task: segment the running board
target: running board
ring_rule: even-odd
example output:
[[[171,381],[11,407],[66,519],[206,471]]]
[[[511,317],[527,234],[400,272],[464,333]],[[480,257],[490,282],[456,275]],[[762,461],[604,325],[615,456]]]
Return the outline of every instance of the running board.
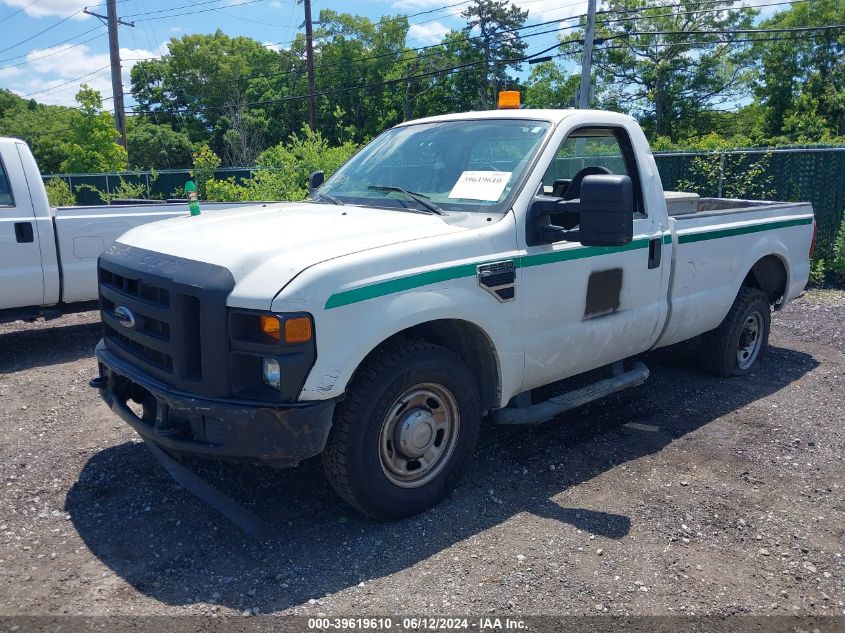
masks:
[[[650,374],[648,369],[642,362],[634,362],[628,370],[608,378],[552,398],[543,402],[531,406],[520,408],[505,407],[494,412],[493,418],[496,423],[506,425],[536,425],[551,419],[564,412],[625,389],[639,385],[645,382]]]

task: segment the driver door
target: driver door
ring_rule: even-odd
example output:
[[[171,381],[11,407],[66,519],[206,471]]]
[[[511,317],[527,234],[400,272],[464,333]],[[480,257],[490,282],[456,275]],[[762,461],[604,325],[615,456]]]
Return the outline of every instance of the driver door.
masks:
[[[543,194],[577,200],[582,179],[586,175],[604,173],[630,176],[634,187],[635,209],[632,242],[622,247],[584,246],[577,242],[563,241],[526,247],[521,280],[524,310],[525,372],[523,390],[527,390],[617,361],[644,351],[653,344],[660,318],[662,232],[655,219],[646,214],[637,164],[627,131],[623,128],[582,127],[571,132],[560,145],[543,178]],[[570,218],[563,214],[552,217],[552,224],[572,228],[577,222],[577,214]]]

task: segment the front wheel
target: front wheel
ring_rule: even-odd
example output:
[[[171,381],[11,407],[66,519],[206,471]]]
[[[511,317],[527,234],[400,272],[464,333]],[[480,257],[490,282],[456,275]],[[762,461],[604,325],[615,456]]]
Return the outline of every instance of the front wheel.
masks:
[[[438,503],[456,484],[461,471],[472,456],[480,428],[480,409],[478,391],[472,376],[461,359],[445,348],[424,342],[406,340],[390,344],[378,352],[357,372],[336,412],[334,423],[323,457],[324,470],[333,487],[343,499],[367,515],[379,518],[395,519],[417,514]]]
[[[759,289],[743,287],[738,294],[728,314],[718,327],[702,337],[701,358],[704,368],[715,375],[727,377],[744,375],[752,371],[767,348],[771,319],[771,309],[766,295]]]

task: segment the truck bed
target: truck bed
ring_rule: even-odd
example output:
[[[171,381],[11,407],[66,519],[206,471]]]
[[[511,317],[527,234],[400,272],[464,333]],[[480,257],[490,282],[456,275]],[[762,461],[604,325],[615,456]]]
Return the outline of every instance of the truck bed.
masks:
[[[700,198],[697,194],[682,192],[666,192],[674,262],[670,290],[670,318],[657,346],[669,345],[715,328],[726,314],[738,291],[742,279],[737,279],[736,272],[750,270],[762,253],[770,260],[766,265],[771,271],[784,270],[783,261],[791,264],[780,281],[783,299],[778,307],[800,294],[804,287],[809,271],[809,253],[807,247],[811,243],[813,212],[810,203],[713,198]]]
[[[697,193],[676,191],[664,191],[669,216],[683,220],[692,215],[699,217],[703,215],[716,215],[724,213],[744,213],[765,210],[774,210],[775,206],[780,209],[782,205],[806,205],[806,203],[737,199],[730,198],[700,197]]]

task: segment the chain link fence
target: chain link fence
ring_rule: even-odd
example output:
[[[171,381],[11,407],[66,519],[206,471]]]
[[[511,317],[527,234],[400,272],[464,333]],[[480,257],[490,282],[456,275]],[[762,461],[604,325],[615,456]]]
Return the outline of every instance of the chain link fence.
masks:
[[[817,221],[818,249],[821,255],[829,255],[845,213],[845,147],[816,147],[812,148],[780,148],[765,150],[736,150],[716,152],[699,152],[655,153],[656,162],[665,190],[683,189],[695,191],[703,196],[714,197],[758,198],[788,201],[808,201],[812,203]]]
[[[821,255],[829,255],[845,212],[845,147],[815,147],[736,150],[712,152],[676,152],[654,153],[665,190],[692,190],[709,197],[761,198],[788,201],[808,201],[812,203],[816,214],[818,229],[818,248]],[[44,175],[45,180],[56,177],[67,181],[80,205],[94,205],[103,203],[96,192],[81,186],[86,184],[109,194],[123,183],[146,184],[150,197],[164,199],[183,196],[182,188],[190,176],[189,170],[161,170],[156,172],[143,171],[118,173]],[[216,178],[224,179],[233,176],[238,183],[251,177],[254,170],[247,168],[227,168],[216,171]]]

